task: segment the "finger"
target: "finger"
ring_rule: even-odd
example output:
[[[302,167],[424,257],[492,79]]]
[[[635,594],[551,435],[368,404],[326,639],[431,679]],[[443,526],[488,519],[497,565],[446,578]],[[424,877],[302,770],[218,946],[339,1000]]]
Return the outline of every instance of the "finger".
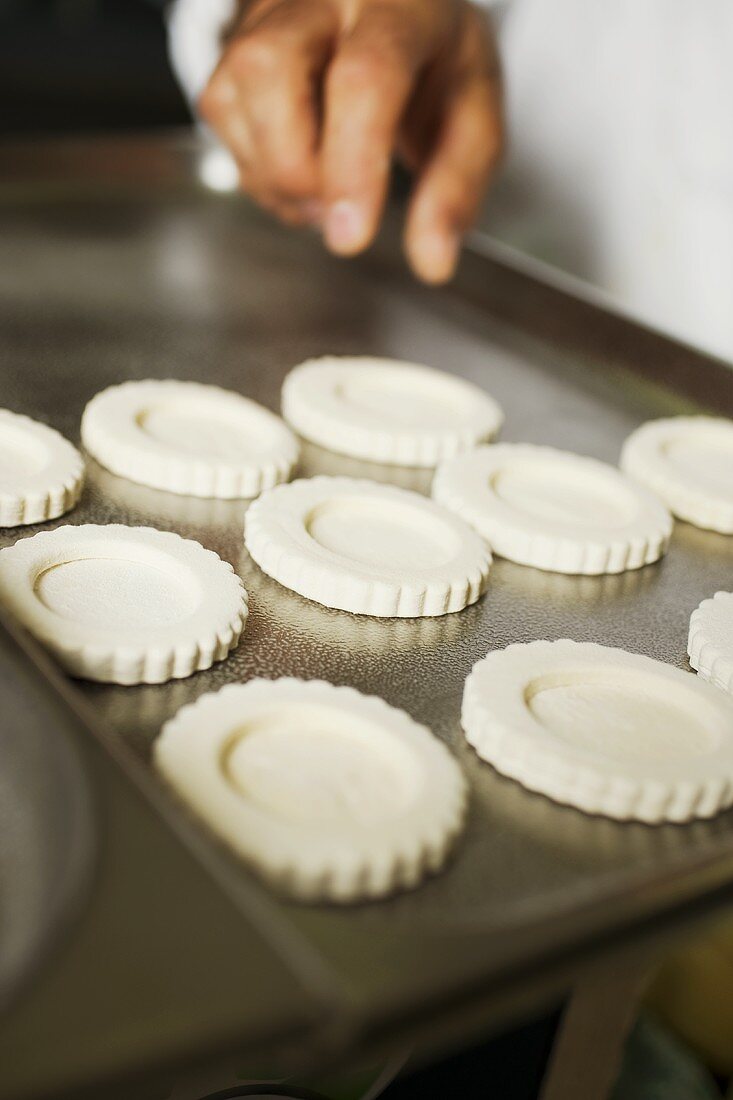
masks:
[[[317,156],[319,124],[319,82],[332,49],[337,28],[334,9],[322,0],[291,0],[270,11],[232,45],[232,63],[240,100],[247,116],[260,178],[276,194],[286,198],[306,198],[315,196],[320,186]]]
[[[218,133],[220,138],[235,153],[239,175],[239,188],[249,195],[262,207],[288,225],[320,225],[322,217],[322,205],[317,198],[297,199],[285,195],[274,189],[270,180],[263,180],[260,175],[255,141],[245,114],[231,112],[218,120]]]
[[[294,200],[306,200],[315,198],[320,184],[316,154],[318,127],[317,81],[332,47],[336,26],[331,9],[321,0],[291,0],[268,11],[251,23],[245,21],[238,36],[231,42],[225,58],[206,92],[202,107],[219,135],[231,147],[241,164],[256,164],[259,189],[284,205]]]
[[[252,161],[253,151],[253,142],[248,123],[239,101],[236,83],[226,64],[222,63],[216,71],[201,96],[198,103],[199,113],[220,139],[229,149],[240,166],[248,165]]]
[[[366,10],[339,48],[327,74],[321,161],[326,243],[335,252],[346,255],[353,254],[365,248],[376,232],[386,195],[392,154],[399,126],[417,76],[435,45],[440,29],[438,17],[421,14],[422,9],[386,3]]]
[[[262,182],[252,166],[240,167],[240,188],[261,207],[286,225],[296,227],[308,225],[320,226],[322,212],[321,205],[317,199],[312,200],[288,199],[275,194],[267,184]]]
[[[500,159],[503,142],[502,110],[498,83],[490,77],[482,75],[472,78],[454,93],[446,106],[437,143],[419,178],[409,207],[405,235],[405,245],[408,258],[416,274],[425,281],[432,283],[444,282],[452,276],[458,260],[462,236],[474,221],[491,176]]]

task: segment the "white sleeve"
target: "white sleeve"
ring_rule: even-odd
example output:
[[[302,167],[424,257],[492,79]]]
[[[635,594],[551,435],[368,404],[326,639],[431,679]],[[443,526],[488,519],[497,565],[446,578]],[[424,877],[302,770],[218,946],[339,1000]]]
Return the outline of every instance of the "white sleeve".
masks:
[[[237,0],[175,0],[168,13],[169,51],[172,66],[190,104],[194,107],[218,63],[222,50],[222,33],[235,14]]]

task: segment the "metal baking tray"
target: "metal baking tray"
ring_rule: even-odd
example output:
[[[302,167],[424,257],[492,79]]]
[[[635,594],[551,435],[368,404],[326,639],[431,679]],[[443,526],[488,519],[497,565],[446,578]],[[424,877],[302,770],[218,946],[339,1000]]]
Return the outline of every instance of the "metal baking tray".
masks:
[[[163,829],[202,871],[197,889],[226,899],[242,922],[242,943],[256,941],[286,968],[305,1006],[299,1023],[327,1049],[376,1049],[383,1040],[468,1036],[560,991],[578,962],[637,938],[661,936],[667,926],[733,899],[733,813],[685,826],[650,827],[591,818],[527,792],[480,762],[463,742],[458,719],[463,682],[474,662],[492,649],[536,638],[566,637],[620,646],[685,668],[688,615],[701,599],[733,582],[733,540],[677,523],[670,554],[659,564],[616,577],[557,576],[496,560],[487,597],[463,612],[435,620],[376,620],[325,609],[283,589],[256,570],[242,548],[243,503],[187,499],[138,487],[91,463],[81,505],[63,522],[148,524],[197,539],[234,564],[250,590],[251,614],[243,641],[228,660],[183,682],[129,688],[65,681],[44,665],[40,674],[83,729],[82,743],[99,742],[118,779],[149,807],[135,843],[142,854],[148,832]],[[104,386],[136,377],[195,379],[238,390],[277,411],[281,381],[290,367],[311,355],[359,353],[415,359],[468,378],[492,392],[507,412],[503,439],[554,445],[616,463],[624,436],[647,418],[706,409],[733,416],[733,370],[632,322],[559,280],[550,280],[477,234],[451,287],[434,291],[415,284],[404,269],[390,231],[365,260],[348,264],[326,256],[315,237],[283,231],[236,196],[213,196],[198,184],[201,148],[194,139],[156,138],[13,146],[0,150],[0,405],[37,417],[77,440],[83,405]],[[183,704],[228,682],[285,675],[325,679],[381,695],[431,727],[456,752],[471,785],[468,828],[447,870],[415,890],[381,902],[347,908],[291,903],[274,895],[182,809],[149,767],[151,746],[163,722]],[[127,1046],[127,1064],[175,1057],[229,1042],[237,1033],[236,999],[221,994],[228,1011],[201,1002],[183,1030],[169,1029],[167,1049]],[[430,473],[357,462],[305,445],[300,474],[346,473],[428,491]],[[29,993],[0,1036],[0,1063],[35,1018]],[[201,958],[219,932],[200,926],[190,956]],[[200,965],[176,1004],[195,1000]],[[137,955],[121,937],[120,956],[134,972]],[[142,1022],[146,977],[137,972]],[[5,546],[30,530],[2,532]],[[280,996],[298,1002],[284,981]],[[82,1060],[68,1074],[83,1078]]]

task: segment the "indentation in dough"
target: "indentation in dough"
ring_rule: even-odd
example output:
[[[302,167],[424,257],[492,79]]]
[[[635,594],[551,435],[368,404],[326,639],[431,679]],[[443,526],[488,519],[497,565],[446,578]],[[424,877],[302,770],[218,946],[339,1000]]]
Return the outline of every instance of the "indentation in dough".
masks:
[[[161,444],[183,454],[197,456],[218,462],[240,465],[261,458],[263,448],[271,442],[268,431],[244,410],[224,407],[224,402],[202,399],[179,399],[151,406],[138,413],[136,421],[141,430]]]
[[[614,671],[573,675],[549,675],[534,681],[525,692],[526,703],[534,717],[558,739],[571,746],[598,752],[618,761],[645,760],[681,760],[698,756],[715,749],[719,742],[718,735],[706,726],[705,711],[698,696],[670,684],[668,680],[650,676],[636,677]]]
[[[232,734],[222,757],[222,769],[232,787],[247,800],[269,814],[291,822],[349,824],[366,827],[394,819],[411,806],[416,788],[415,761],[403,747],[385,736],[377,726],[351,719],[348,713],[299,704],[281,704],[250,720]]]
[[[365,373],[339,383],[336,392],[344,402],[376,415],[380,422],[397,428],[446,431],[454,427],[459,428],[471,419],[472,409],[468,398],[453,385],[441,379],[427,379],[420,373],[411,381],[400,372],[377,371],[369,378]]]
[[[126,559],[128,558],[82,558],[56,564],[43,571],[36,580],[35,591],[38,598],[47,608],[64,618],[83,624],[116,626],[122,628],[151,628],[181,621],[195,610],[198,602],[196,592],[179,577],[147,563]]]
[[[693,434],[668,442],[662,449],[671,466],[686,478],[694,481],[706,491],[713,491],[733,501],[733,426],[729,438],[710,438],[709,434],[697,437]]]
[[[339,496],[323,502],[312,509],[305,521],[306,531],[324,548],[354,562],[395,570],[428,569],[442,567],[458,553],[460,546],[457,536],[440,518],[431,516],[412,505]]]
[[[517,462],[495,472],[490,479],[490,488],[503,501],[518,511],[544,521],[551,520],[590,528],[624,526],[636,517],[638,509],[637,498],[621,484],[609,480],[601,474],[588,473],[568,465],[558,465],[548,461],[543,467],[537,462]]]

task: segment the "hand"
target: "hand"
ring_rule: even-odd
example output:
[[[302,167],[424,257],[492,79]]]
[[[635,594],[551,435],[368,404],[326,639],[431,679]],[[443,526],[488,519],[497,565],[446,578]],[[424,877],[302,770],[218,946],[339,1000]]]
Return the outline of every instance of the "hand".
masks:
[[[288,224],[319,224],[328,248],[341,255],[354,255],[367,247],[377,232],[385,201],[393,156],[398,156],[415,175],[405,230],[405,250],[415,273],[427,282],[440,283],[450,278],[457,262],[462,236],[471,225],[501,152],[503,133],[500,77],[496,49],[485,17],[466,0],[250,0],[235,24],[219,65],[200,101],[201,113],[233,153],[239,165],[242,188]]]

